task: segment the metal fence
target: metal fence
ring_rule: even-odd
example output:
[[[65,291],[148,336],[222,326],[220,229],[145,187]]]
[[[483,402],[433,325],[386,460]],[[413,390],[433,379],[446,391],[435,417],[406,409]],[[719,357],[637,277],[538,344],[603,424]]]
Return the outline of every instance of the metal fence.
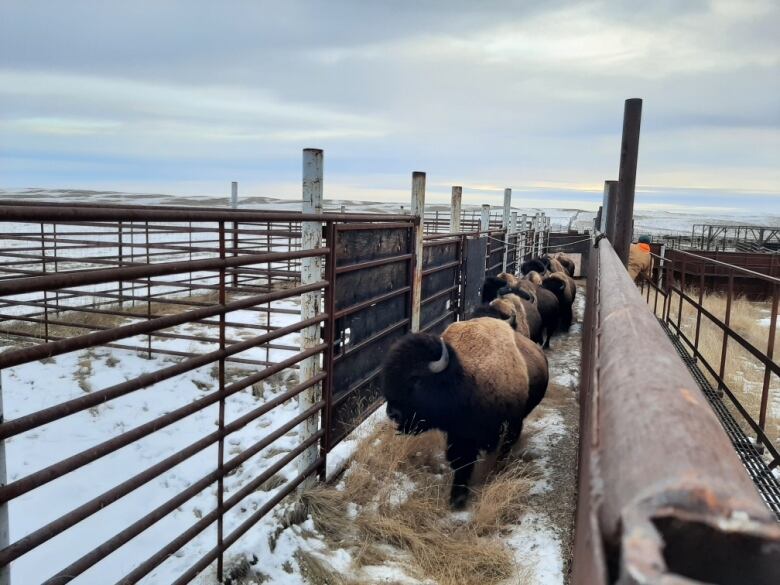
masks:
[[[128,525],[109,526],[107,538],[81,546],[71,539],[66,546],[73,556],[66,567],[54,567],[46,583],[63,583],[103,567],[106,559],[205,490],[214,495],[213,509],[147,554],[135,558],[118,582],[133,583],[155,570],[189,542],[213,530],[213,545],[191,566],[177,575],[176,583],[188,582],[215,561],[217,574],[224,575],[223,553],[308,476],[324,475],[327,453],[370,411],[370,376],[355,364],[368,352],[375,358],[388,343],[408,329],[408,307],[391,327],[364,320],[368,311],[386,318],[388,302],[409,306],[411,251],[378,254],[349,239],[388,243],[385,237],[392,229],[407,235],[415,229],[414,217],[381,215],[315,216],[261,212],[118,207],[3,204],[2,208],[0,306],[5,349],[0,355],[2,371],[35,364],[36,406],[50,385],[68,386],[69,396],[15,414],[6,409],[0,435],[10,454],[29,437],[41,435],[42,444],[55,438],[49,431],[101,409],[128,407],[127,425],[91,444],[80,444],[65,456],[20,470],[0,490],[0,502],[17,518],[32,506],[60,509],[55,516],[0,549],[0,564],[6,567],[50,541],[67,539],[71,528],[91,522],[115,502],[151,485],[188,461],[197,457],[199,474],[168,499],[145,510]],[[120,470],[118,453],[162,433],[173,432],[205,411],[215,427],[205,426],[194,441],[177,443],[173,453]],[[54,507],[46,499],[46,486],[65,485],[86,468],[103,465],[107,480],[85,488],[81,495]],[[57,360],[71,354],[86,368],[105,369],[106,387],[89,387],[89,379],[58,380]],[[311,256],[324,258],[329,278],[310,284],[300,285],[298,262]],[[327,238],[325,248],[300,248],[300,224],[307,220],[321,221]],[[302,320],[296,303],[303,293],[322,292],[325,304],[315,317]],[[325,391],[321,400],[298,410],[290,407],[298,395],[320,383]],[[323,341],[302,350],[295,335],[314,324],[323,327]],[[319,355],[325,367],[310,379],[298,379],[298,363]],[[164,393],[178,399],[161,413],[143,406]],[[307,420],[323,419],[314,434],[296,433]],[[310,448],[319,453],[305,469],[295,464]],[[122,377],[120,370],[141,355],[143,366]],[[251,465],[252,475],[238,481],[242,467]],[[383,281],[389,271],[402,277]],[[188,376],[202,376],[197,387]],[[269,421],[268,432],[256,434]],[[265,400],[246,400],[264,394]]]
[[[771,437],[767,435],[767,412],[771,402],[770,393],[780,397],[780,366],[774,358],[780,288],[780,278],[758,272],[701,255],[682,251],[663,256],[653,255],[654,266],[653,277],[640,279],[643,294],[655,313],[676,335],[696,362],[703,367],[718,392],[727,396],[733,409],[748,429],[754,433],[758,445],[766,448],[770,455],[770,469],[780,465],[780,440],[775,432]],[[743,286],[746,280],[762,283],[760,288],[770,291],[766,333],[761,343],[747,337],[744,330],[740,332],[732,326],[733,308],[740,295],[753,288]],[[739,351],[761,370],[760,398],[755,405],[748,405],[738,392],[748,384],[745,374],[735,375],[735,367],[727,368],[731,355]],[[722,315],[706,305],[707,293],[718,293],[725,305]],[[759,323],[751,323],[750,332],[760,331]],[[742,368],[755,367],[748,363],[739,363]],[[704,331],[709,334],[706,348],[704,342]],[[716,336],[716,347],[712,347],[712,335]]]
[[[0,425],[0,447],[7,447],[11,461],[22,446],[44,444],[78,428],[88,429],[113,409],[123,409],[114,432],[97,433],[11,472],[10,482],[0,487],[0,514],[9,511],[14,519],[36,507],[48,509],[40,522],[0,545],[0,566],[25,562],[51,568],[45,583],[64,583],[80,577],[130,583],[156,574],[185,548],[196,544],[203,553],[175,574],[174,583],[187,583],[208,568],[220,579],[229,573],[224,553],[309,477],[325,478],[328,454],[380,404],[379,365],[390,345],[412,328],[414,271],[421,272],[420,330],[439,332],[474,309],[485,275],[513,269],[544,242],[544,232],[500,230],[425,235],[421,258],[415,257],[415,234],[420,220],[408,215],[312,214],[164,207],[0,203],[0,344],[0,370],[15,381],[2,390],[16,392]],[[106,510],[139,493],[154,503],[123,525],[105,521]],[[149,542],[150,534],[179,510],[205,499],[212,503],[192,521]],[[163,434],[182,435],[152,457],[127,455]],[[320,281],[301,280],[303,259],[321,258],[325,270]],[[322,230],[323,247],[302,246],[302,235],[309,223]],[[182,489],[155,490],[192,462]],[[313,293],[323,298],[314,316],[302,317],[302,300]],[[39,563],[57,545],[68,566]],[[50,505],[47,497],[70,490],[79,485],[79,496]],[[104,471],[86,486],[78,474],[95,469]],[[92,534],[80,543],[71,536],[82,527]],[[315,327],[314,342],[305,346],[303,331]],[[300,367],[314,358],[319,365],[313,370]],[[319,387],[313,401],[301,400]]]
[[[704,394],[678,354],[646,299],[640,294],[608,240],[603,239],[591,253],[582,357],[579,488],[572,583],[580,584],[693,582],[742,583],[749,574],[751,583],[774,584],[780,562],[780,526],[759,495]]]

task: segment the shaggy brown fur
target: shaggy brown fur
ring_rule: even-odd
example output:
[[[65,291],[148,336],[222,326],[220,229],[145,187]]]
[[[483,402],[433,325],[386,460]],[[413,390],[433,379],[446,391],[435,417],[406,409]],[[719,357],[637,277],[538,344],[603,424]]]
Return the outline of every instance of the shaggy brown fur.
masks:
[[[507,413],[518,411],[520,401],[524,411],[529,379],[527,367],[524,357],[519,351],[507,351],[506,347],[516,347],[515,333],[507,323],[496,319],[478,318],[472,320],[453,323],[442,333],[442,339],[455,350],[467,376],[471,377],[480,389],[479,395],[475,398],[484,406],[493,409],[497,408],[506,409]]]
[[[497,278],[504,280],[509,286],[514,288],[518,286],[521,281],[518,277],[510,273],[502,272],[497,275]]]
[[[506,295],[490,301],[490,306],[496,309],[500,314],[503,320],[507,321],[519,334],[526,337],[530,337],[530,332],[525,309],[520,300],[516,295]]]
[[[531,271],[525,275],[524,280],[527,280],[539,286],[541,285],[543,280],[541,275],[536,271]]]
[[[414,333],[397,340],[390,349],[382,367],[382,390],[386,400],[388,416],[403,434],[416,434],[435,429],[447,433],[447,458],[454,473],[450,497],[451,505],[457,508],[464,506],[468,498],[468,484],[479,452],[498,453],[504,458],[520,437],[525,413],[529,403],[529,385],[528,366],[516,343],[517,334],[506,321],[492,317],[452,323],[440,337],[426,333]]]
[[[521,298],[515,294],[507,294],[489,303],[500,311],[506,320],[511,320],[512,314],[507,308],[507,304],[511,305],[515,313],[515,319],[512,323],[516,330],[527,337],[538,343],[542,343],[543,339],[543,324],[542,317],[539,310],[534,302]],[[504,301],[498,303],[495,301]]]
[[[528,400],[526,404],[526,415],[528,415],[542,400],[546,392],[549,379],[549,371],[547,358],[543,350],[535,343],[516,332],[515,341],[518,349],[523,356],[526,362],[529,384],[529,393]]]
[[[554,258],[556,258],[563,267],[570,277],[574,277],[575,267],[576,269],[575,263],[566,255],[562,252],[554,254]]]
[[[562,263],[555,257],[547,257],[550,265],[550,272],[553,273],[559,272],[563,272],[568,274]]]
[[[543,344],[543,348],[548,348],[553,334],[557,331],[559,326],[560,312],[559,301],[554,293],[542,287],[542,278],[538,272],[531,271],[522,279],[518,280],[518,288],[535,297],[534,302],[541,318],[543,330],[546,334]]]
[[[559,323],[562,329],[568,330],[572,322],[573,317],[572,310],[572,306],[576,292],[576,285],[573,279],[565,272],[555,272],[544,278],[542,287],[554,293],[559,303],[559,312],[560,318]]]

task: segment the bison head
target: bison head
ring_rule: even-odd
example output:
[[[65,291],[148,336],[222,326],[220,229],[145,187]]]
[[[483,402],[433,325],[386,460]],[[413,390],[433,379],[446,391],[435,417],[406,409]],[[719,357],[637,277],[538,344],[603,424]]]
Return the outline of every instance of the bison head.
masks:
[[[429,334],[413,334],[400,339],[389,351],[382,368],[382,390],[387,404],[386,411],[388,416],[403,434],[417,434],[436,427],[446,430],[448,420],[454,407],[461,370],[455,354],[447,344],[437,336]]]

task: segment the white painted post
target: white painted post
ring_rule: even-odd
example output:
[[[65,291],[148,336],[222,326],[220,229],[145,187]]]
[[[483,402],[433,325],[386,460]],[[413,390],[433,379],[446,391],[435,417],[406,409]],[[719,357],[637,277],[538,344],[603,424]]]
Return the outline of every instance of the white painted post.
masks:
[[[238,184],[235,180],[231,184],[231,208],[235,210],[238,206]]]
[[[490,205],[484,204],[481,208],[480,231],[485,233],[489,231],[490,212]]]
[[[412,296],[411,332],[418,332],[420,327],[421,294],[422,288],[423,253],[424,218],[426,179],[425,172],[414,171],[412,175],[411,214],[420,219],[415,231],[415,249]]]
[[[8,505],[7,501],[0,504],[0,549],[6,548],[10,543]],[[4,488],[7,483],[5,441],[4,439],[0,439],[0,486]],[[0,567],[0,585],[10,585],[10,562]],[[3,412],[2,387],[2,372],[0,369],[0,423],[4,421]]]
[[[502,227],[508,228],[511,211],[511,202],[512,192],[511,188],[505,188],[504,193],[503,208]]]
[[[451,203],[450,228],[450,233],[459,233],[461,230],[461,215],[462,193],[462,186],[452,186]]]
[[[306,214],[321,214],[323,194],[323,151],[319,149],[303,149],[303,167],[302,190],[303,197],[302,212]],[[307,250],[322,248],[322,221],[302,221],[301,250]],[[323,281],[323,258],[318,256],[301,259],[301,285]],[[320,311],[321,294],[320,290],[301,294],[301,320],[314,318]],[[300,393],[299,404],[299,412],[304,412],[320,401],[322,396],[322,385],[318,383]],[[320,355],[314,355],[301,361],[299,381],[303,383],[318,374],[320,367]],[[320,325],[313,325],[303,329],[301,333],[301,351],[320,345]],[[304,451],[298,461],[298,469],[300,473],[310,466],[318,458],[319,446],[315,443]],[[303,442],[318,432],[320,417],[318,413],[306,419],[301,439]],[[301,484],[304,488],[310,486],[316,477],[310,476]]]
[[[504,240],[505,242],[502,266],[502,272],[506,272],[507,266],[509,248],[509,244],[511,205],[511,200],[512,192],[511,188],[505,188],[504,192],[502,226],[505,230]]]
[[[512,211],[510,216],[509,229],[509,233],[513,234],[517,232],[518,230],[517,222],[518,216],[518,212],[514,211]]]

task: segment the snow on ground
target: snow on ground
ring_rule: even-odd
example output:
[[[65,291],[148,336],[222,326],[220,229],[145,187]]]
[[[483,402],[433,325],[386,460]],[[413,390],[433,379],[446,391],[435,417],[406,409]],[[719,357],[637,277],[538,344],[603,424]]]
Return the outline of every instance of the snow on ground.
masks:
[[[217,391],[216,374],[213,363],[6,440],[8,479],[12,482]],[[217,402],[9,503],[11,538],[13,542],[216,430],[219,410]],[[145,353],[101,347],[75,352],[3,370],[2,386],[6,421],[10,420],[171,365],[181,359],[158,355],[148,359]],[[39,583],[214,470],[218,461],[216,442],[180,464],[12,563],[12,578],[15,583]],[[169,515],[72,582],[104,584],[122,576],[216,507],[216,483],[177,507]],[[224,459],[229,460],[298,415],[297,400],[291,400],[278,406],[226,438]],[[297,427],[234,470],[225,480],[226,499],[284,456],[299,443]],[[146,583],[168,584],[216,544],[215,524],[210,526],[145,579]],[[283,377],[276,377],[235,393],[226,400],[225,420],[227,424],[288,389]],[[270,482],[253,492],[225,516],[226,535],[275,494],[276,487],[297,475],[294,463],[283,468]],[[270,517],[232,548],[227,559],[254,558],[279,522]],[[216,349],[216,345],[198,341],[155,339],[154,347],[202,353]],[[290,350],[257,348],[238,354],[242,358],[280,360],[293,354]],[[264,312],[239,311],[229,314],[229,320],[248,324],[265,322]],[[273,313],[271,324],[278,327],[299,321],[298,315]],[[227,375],[242,379],[247,373],[247,366],[227,364]],[[229,334],[241,338],[258,334],[256,329],[231,328]],[[176,330],[185,333],[205,333],[196,324],[185,324]],[[297,299],[274,302],[276,308],[297,309]],[[297,333],[280,338],[276,343],[298,346]],[[143,347],[146,338],[127,340]],[[210,583],[208,573],[200,582]]]

